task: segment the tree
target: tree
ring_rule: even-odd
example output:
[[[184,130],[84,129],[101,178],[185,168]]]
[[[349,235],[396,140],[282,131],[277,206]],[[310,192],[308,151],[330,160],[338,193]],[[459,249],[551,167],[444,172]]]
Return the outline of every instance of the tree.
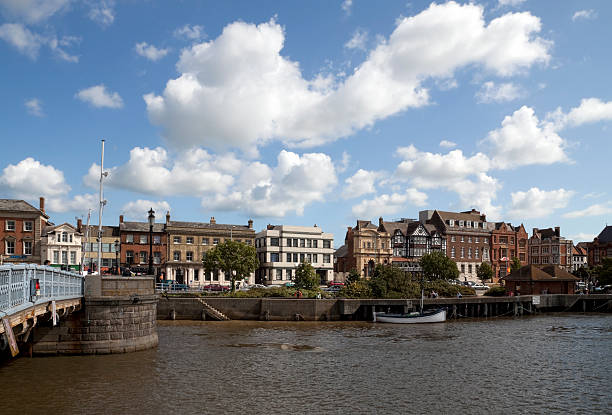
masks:
[[[305,261],[298,265],[294,282],[296,288],[301,289],[313,289],[318,288],[319,282],[316,274],[312,266],[309,262]]]
[[[522,266],[520,261],[517,257],[513,257],[511,265],[511,272],[513,272],[521,268],[521,266]]]
[[[207,273],[222,270],[227,278],[231,278],[231,291],[235,292],[235,281],[244,279],[256,270],[259,265],[255,248],[244,243],[231,240],[227,240],[217,245],[205,253],[203,260],[204,267]]]
[[[447,280],[457,279],[459,276],[459,271],[455,262],[440,251],[436,251],[429,254],[426,254],[421,258],[420,263],[424,277],[430,280],[442,279]]]
[[[371,278],[369,281],[372,294],[377,298],[414,298],[416,294],[420,295],[420,289],[417,283],[411,281],[410,276],[397,267],[390,265],[377,265]]]
[[[595,267],[595,273],[597,273],[597,280],[599,285],[607,285],[612,284],[612,257],[603,258],[601,265]]]
[[[477,277],[483,282],[485,282],[491,279],[493,275],[493,271],[490,265],[486,262],[483,262],[478,269],[477,273]]]
[[[346,279],[347,284],[351,284],[356,282],[360,280],[360,276],[359,272],[355,269],[352,269],[349,273],[348,277]]]

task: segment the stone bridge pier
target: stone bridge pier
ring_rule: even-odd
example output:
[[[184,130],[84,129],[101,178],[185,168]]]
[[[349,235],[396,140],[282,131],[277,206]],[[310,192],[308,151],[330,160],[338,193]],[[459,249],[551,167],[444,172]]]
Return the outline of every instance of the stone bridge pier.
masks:
[[[158,345],[158,336],[156,327],[157,299],[154,288],[155,279],[151,277],[132,277],[91,275],[86,277],[82,310],[74,313],[54,327],[38,327],[32,340],[32,351],[34,355],[46,355],[69,354],[75,355],[94,354],[125,353],[153,348]]]

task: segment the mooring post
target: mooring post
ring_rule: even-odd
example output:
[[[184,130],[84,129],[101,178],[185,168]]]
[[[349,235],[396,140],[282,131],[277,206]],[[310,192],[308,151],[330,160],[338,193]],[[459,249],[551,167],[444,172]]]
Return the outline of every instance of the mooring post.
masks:
[[[518,302],[515,302],[514,305],[514,316],[517,316],[518,314]]]
[[[488,317],[488,304],[485,303],[484,306],[484,316],[485,318]]]
[[[455,303],[453,306],[452,317],[456,319],[457,317],[457,306]]]

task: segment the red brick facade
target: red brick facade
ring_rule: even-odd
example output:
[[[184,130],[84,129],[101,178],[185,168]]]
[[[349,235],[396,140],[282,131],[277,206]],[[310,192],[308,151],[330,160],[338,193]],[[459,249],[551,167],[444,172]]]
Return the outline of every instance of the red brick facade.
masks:
[[[138,272],[142,270],[146,271],[148,267],[149,249],[149,224],[146,222],[123,222],[123,216],[120,216],[120,263],[122,267],[128,267],[133,270]],[[152,250],[153,252],[153,266],[155,274],[160,276],[163,271],[167,258],[167,235],[164,224],[160,224],[156,223],[153,228]]]
[[[499,279],[507,274],[514,258],[518,258],[522,266],[528,265],[528,235],[523,225],[515,227],[508,223],[502,222],[492,223],[491,248],[491,261],[493,272],[493,282],[499,282]]]
[[[0,253],[2,263],[28,263],[41,264],[41,236],[42,230],[47,224],[49,218],[44,211],[44,198],[40,198],[40,208],[38,209],[22,200],[0,199]]]

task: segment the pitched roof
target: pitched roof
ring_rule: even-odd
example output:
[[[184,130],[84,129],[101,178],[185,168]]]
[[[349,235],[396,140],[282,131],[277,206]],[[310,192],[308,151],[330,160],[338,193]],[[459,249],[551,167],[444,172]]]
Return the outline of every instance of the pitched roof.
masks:
[[[65,226],[66,226],[72,229],[76,232],[77,231],[76,227],[68,223],[64,223],[57,225],[45,226],[42,231],[43,236],[44,235],[49,233],[52,232],[58,228]]]
[[[449,219],[471,221],[479,221],[484,220],[485,220],[480,217],[485,215],[477,211],[467,212],[453,212],[443,211],[437,210],[438,214],[445,220]]]
[[[254,230],[245,225],[217,224],[216,223],[212,224],[207,222],[195,222],[173,221],[168,222],[168,227],[178,227],[183,228],[202,229],[231,230],[229,229],[244,231],[248,231],[250,230],[254,232]]]
[[[339,257],[343,257],[347,256],[348,252],[348,247],[345,245],[343,245],[337,249],[334,254],[334,255],[337,259]]]
[[[120,225],[120,231],[144,232],[149,232],[149,222],[121,222]],[[159,223],[155,223],[153,227],[153,232],[164,232],[165,224]]]
[[[586,249],[581,246],[577,245],[574,245],[572,248],[572,255],[577,255],[586,256],[587,254],[587,253]]]
[[[510,274],[501,278],[508,281],[578,281],[581,280],[566,271],[555,265],[546,266],[540,269],[534,265],[526,265],[514,271]]]
[[[598,241],[601,242],[607,243],[608,242],[612,242],[612,225],[607,225],[597,237]]]
[[[551,228],[548,228],[544,229],[539,229],[535,232],[537,236],[538,234],[541,239],[551,239],[555,237],[556,237],[556,233],[555,229]]]
[[[9,199],[0,199],[0,211],[13,211],[28,212],[37,213],[42,215],[47,218],[50,217],[40,210],[41,209],[36,208],[23,200]]]
[[[377,227],[369,221],[363,220],[357,220],[357,224],[355,228],[353,228],[357,230],[364,229],[377,229]]]

